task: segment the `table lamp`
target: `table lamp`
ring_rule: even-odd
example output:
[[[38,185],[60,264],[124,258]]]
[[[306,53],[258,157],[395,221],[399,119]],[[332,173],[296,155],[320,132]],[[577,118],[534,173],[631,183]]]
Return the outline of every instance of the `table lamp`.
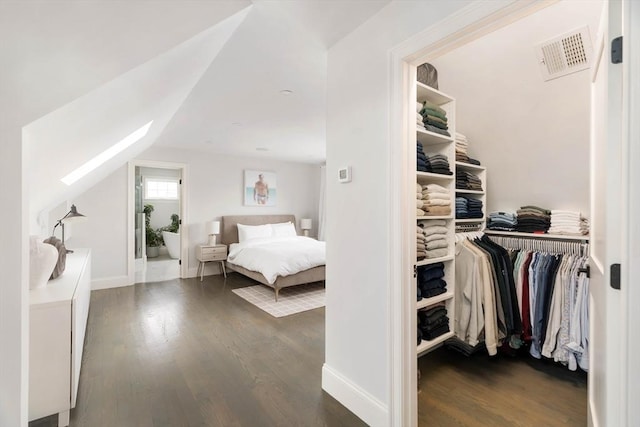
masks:
[[[220,222],[218,221],[211,221],[208,223],[209,245],[211,246],[215,246],[216,244],[216,240],[217,234],[221,233],[220,232]]]
[[[70,210],[67,214],[57,221],[52,232],[54,236],[55,230],[60,225],[62,229],[62,243],[64,246],[65,240],[65,222],[73,221],[81,219],[86,219],[85,215],[78,213],[76,206],[72,204]],[[74,251],[66,249],[68,253],[72,253]]]
[[[300,220],[300,226],[303,231],[303,235],[307,237],[309,236],[309,231],[312,227],[312,219],[306,218]]]

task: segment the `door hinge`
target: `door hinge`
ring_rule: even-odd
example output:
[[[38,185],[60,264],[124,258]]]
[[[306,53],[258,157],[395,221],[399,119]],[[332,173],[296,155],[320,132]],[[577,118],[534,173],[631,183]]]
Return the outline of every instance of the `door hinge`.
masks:
[[[179,185],[182,185],[182,179],[179,179]]]
[[[179,219],[179,225],[182,225],[182,221],[183,220]]]
[[[613,64],[618,64],[623,62],[623,37],[621,36],[613,39],[611,43],[611,60]]]
[[[617,263],[616,264],[612,264],[610,267],[610,285],[613,289],[620,290],[621,286],[621,265]]]
[[[181,265],[181,258],[179,261],[179,265]]]
[[[416,278],[417,276],[417,265],[414,265],[413,268],[413,277]]]

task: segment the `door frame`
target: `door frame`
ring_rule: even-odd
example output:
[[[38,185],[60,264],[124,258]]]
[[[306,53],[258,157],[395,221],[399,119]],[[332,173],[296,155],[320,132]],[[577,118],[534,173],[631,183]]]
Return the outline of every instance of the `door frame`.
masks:
[[[415,75],[417,65],[445,54],[461,46],[543,9],[558,1],[512,0],[497,0],[492,2],[476,1],[392,49],[390,53],[389,94],[390,101],[389,146],[388,154],[390,175],[391,197],[389,209],[391,243],[389,249],[388,331],[390,368],[388,373],[390,390],[388,426],[417,426],[417,369],[417,358],[415,352],[415,338],[405,326],[415,321],[413,310],[412,296],[408,294],[413,274],[414,260],[410,260],[411,248],[416,240],[407,228],[411,217],[408,210],[403,208],[416,196],[408,190],[413,188],[415,172],[406,169],[404,165],[410,164],[411,148],[415,142],[415,118],[409,114],[408,108],[415,99],[415,90],[410,87],[411,77]]]
[[[180,192],[180,218],[182,222],[180,226],[180,242],[181,246],[180,253],[180,278],[184,278],[188,277],[188,247],[189,241],[188,237],[187,212],[187,182],[188,184],[187,173],[188,168],[187,164],[170,162],[134,159],[128,163],[128,180],[127,192],[128,196],[127,209],[127,264],[128,280],[129,284],[135,284],[135,234],[134,230],[135,224],[135,167],[145,167],[180,170],[181,179]]]

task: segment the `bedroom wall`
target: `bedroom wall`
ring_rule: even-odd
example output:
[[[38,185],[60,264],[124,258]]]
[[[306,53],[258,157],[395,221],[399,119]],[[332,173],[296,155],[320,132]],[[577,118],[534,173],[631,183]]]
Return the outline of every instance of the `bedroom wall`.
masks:
[[[389,407],[390,343],[388,339],[389,289],[400,284],[389,279],[390,216],[389,119],[389,50],[396,45],[441,20],[469,2],[432,1],[428,2],[403,1],[391,3],[329,50],[328,61],[327,170],[327,221],[326,225],[327,257],[326,352],[322,387],[370,425],[380,426],[389,425]],[[338,168],[352,166],[353,182],[346,184],[337,182]]]
[[[269,214],[292,213],[299,219],[305,217],[312,218],[314,227],[311,236],[316,236],[317,225],[320,166],[264,159],[224,156],[201,152],[152,147],[140,156],[138,160],[147,160],[183,163],[187,165],[187,173],[184,179],[187,183],[187,218],[182,219],[189,232],[188,264],[190,276],[196,277],[197,263],[195,256],[195,245],[208,242],[205,227],[206,222],[224,215],[239,214]],[[83,207],[83,213],[89,217],[89,221],[74,224],[74,233],[68,244],[77,247],[91,247],[93,251],[93,265],[94,287],[127,286],[127,232],[126,228],[127,206],[127,166],[121,168],[72,202]],[[243,206],[242,190],[244,169],[259,169],[277,172],[278,201],[276,207],[251,207]],[[219,274],[217,263],[208,263],[206,274]]]
[[[430,62],[438,69],[439,89],[457,98],[456,129],[469,138],[469,154],[488,168],[487,211],[504,210],[514,211],[522,205],[532,204],[554,209],[577,210],[589,215],[589,189],[590,69],[543,82],[534,49],[534,45],[589,24],[592,40],[596,34],[602,6],[601,1],[564,2],[557,3],[537,13],[474,41]]]

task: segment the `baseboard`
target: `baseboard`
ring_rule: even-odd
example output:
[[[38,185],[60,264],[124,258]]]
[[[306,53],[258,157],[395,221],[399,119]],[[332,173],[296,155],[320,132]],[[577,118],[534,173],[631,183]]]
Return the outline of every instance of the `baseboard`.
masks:
[[[325,363],[322,369],[322,388],[333,397],[369,425],[373,427],[387,427],[389,424],[389,418],[388,407],[377,399],[330,367]]]
[[[129,278],[125,275],[123,276],[118,276],[105,278],[95,279],[92,280],[91,287],[92,290],[98,290],[114,288],[128,286],[134,284],[129,282]]]

